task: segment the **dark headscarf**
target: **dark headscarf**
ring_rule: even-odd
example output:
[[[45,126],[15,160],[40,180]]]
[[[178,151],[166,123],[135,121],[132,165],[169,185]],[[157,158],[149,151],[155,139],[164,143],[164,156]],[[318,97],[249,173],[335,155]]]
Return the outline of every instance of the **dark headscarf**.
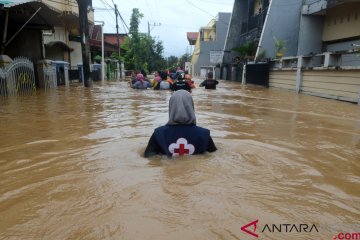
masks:
[[[163,71],[161,72],[159,73],[161,74],[159,74],[162,79],[162,80],[166,80],[167,78],[167,73]]]

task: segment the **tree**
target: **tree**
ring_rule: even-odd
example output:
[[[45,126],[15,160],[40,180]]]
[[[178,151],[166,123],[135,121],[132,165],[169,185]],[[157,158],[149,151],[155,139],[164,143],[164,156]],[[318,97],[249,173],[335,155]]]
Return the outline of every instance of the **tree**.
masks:
[[[141,69],[141,64],[140,45],[139,26],[141,18],[143,18],[143,14],[136,8],[134,8],[132,12],[130,23],[130,29],[129,33],[130,37],[129,46],[129,55],[130,55],[129,59],[133,61],[132,64],[133,64],[135,69]]]
[[[153,58],[151,63],[152,71],[156,70],[160,70],[165,68],[166,64],[166,61],[162,55],[163,53],[164,48],[162,42],[160,41],[156,42],[154,42],[154,46],[153,47],[154,51]]]
[[[188,53],[186,53],[182,55],[179,59],[178,63],[181,68],[184,68],[185,66],[185,62],[188,62],[190,59],[190,54]]]
[[[165,65],[165,61],[162,55],[164,49],[161,41],[156,41],[150,36],[144,33],[139,33],[139,27],[140,21],[143,16],[138,9],[134,8],[131,16],[129,36],[127,37],[123,46],[126,50],[126,53],[124,57],[124,61],[127,69],[142,70],[149,72],[162,69]]]
[[[167,60],[167,68],[170,69],[176,69],[178,65],[178,59],[179,61],[178,57],[172,55],[168,57]]]
[[[152,72],[156,70],[160,70],[165,68],[166,64],[166,62],[162,55],[163,53],[164,48],[161,41],[157,41],[153,38],[150,36],[146,34],[142,34],[141,40],[141,44],[142,48],[141,49],[143,54],[144,66],[145,64],[147,66],[143,68],[149,71],[147,72]]]

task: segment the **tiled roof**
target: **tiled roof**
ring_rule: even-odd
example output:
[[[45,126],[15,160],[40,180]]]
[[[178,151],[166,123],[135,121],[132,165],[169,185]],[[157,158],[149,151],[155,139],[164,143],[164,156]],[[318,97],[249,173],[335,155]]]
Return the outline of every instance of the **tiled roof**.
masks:
[[[117,34],[115,33],[104,33],[104,38],[106,43],[107,42],[111,44],[117,45]],[[128,35],[126,34],[119,34],[120,45],[124,44],[125,40],[125,37]]]
[[[187,37],[188,41],[195,40],[197,39],[199,32],[187,32]]]

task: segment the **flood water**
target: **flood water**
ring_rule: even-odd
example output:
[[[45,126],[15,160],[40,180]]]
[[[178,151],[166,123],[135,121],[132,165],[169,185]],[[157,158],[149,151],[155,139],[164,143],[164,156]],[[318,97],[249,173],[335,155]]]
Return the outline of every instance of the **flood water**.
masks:
[[[331,239],[334,234],[341,232],[360,232],[360,105],[297,94],[280,90],[249,86],[245,87],[238,83],[221,81],[216,91],[197,88],[193,91],[198,126],[208,127],[218,149],[215,153],[171,159],[161,156],[148,159],[141,157],[154,128],[165,124],[168,118],[168,103],[171,93],[166,91],[130,90],[125,82],[97,84],[89,90],[78,85],[51,91],[38,90],[33,96],[0,98],[0,239],[172,239],[194,239],[198,240],[221,239],[257,239],[239,228],[258,219],[256,232],[260,239]],[[315,224],[318,229],[310,232],[286,231],[276,232],[262,231],[266,224]]]

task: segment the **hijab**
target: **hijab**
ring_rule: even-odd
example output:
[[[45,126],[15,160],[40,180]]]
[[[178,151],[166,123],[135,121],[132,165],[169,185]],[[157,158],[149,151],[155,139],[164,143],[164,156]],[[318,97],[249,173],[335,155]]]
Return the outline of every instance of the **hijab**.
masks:
[[[191,95],[188,91],[184,90],[179,90],[174,92],[170,99],[169,104],[169,120],[167,124],[169,125],[188,124],[186,125],[192,124],[196,124],[196,120],[193,100]]]
[[[140,73],[139,72],[136,76],[136,78],[142,82],[144,82],[144,75]]]
[[[156,76],[155,79],[157,83],[158,81],[158,83],[162,81],[162,78],[160,76]]]

